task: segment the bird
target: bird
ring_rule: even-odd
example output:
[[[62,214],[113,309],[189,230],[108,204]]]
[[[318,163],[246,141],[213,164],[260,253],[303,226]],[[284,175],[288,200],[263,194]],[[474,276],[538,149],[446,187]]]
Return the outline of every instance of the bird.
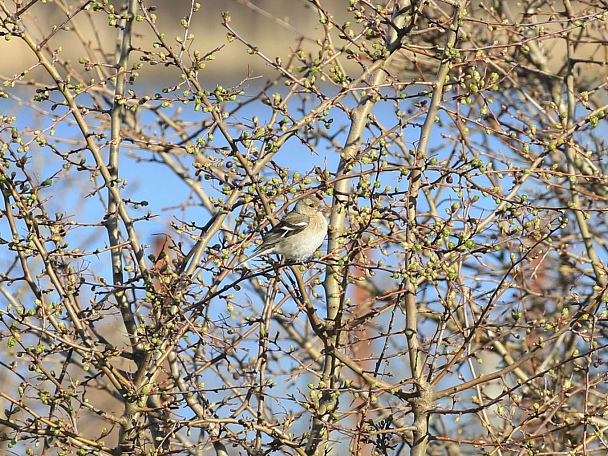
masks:
[[[311,256],[320,247],[324,240],[328,229],[328,223],[322,211],[322,201],[316,196],[307,196],[297,202],[293,210],[286,214],[267,234],[263,235],[262,244],[258,246],[254,252],[239,263],[240,264],[258,257],[262,255],[279,254],[286,258],[299,261]]]

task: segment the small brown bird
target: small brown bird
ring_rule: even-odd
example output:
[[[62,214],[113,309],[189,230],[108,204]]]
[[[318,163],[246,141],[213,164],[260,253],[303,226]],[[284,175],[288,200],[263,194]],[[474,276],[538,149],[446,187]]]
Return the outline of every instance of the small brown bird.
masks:
[[[297,202],[293,210],[286,214],[284,218],[263,237],[263,242],[251,255],[244,259],[241,263],[262,255],[279,254],[289,259],[301,260],[312,255],[322,244],[327,233],[328,223],[322,212],[322,202],[317,196],[308,196]]]

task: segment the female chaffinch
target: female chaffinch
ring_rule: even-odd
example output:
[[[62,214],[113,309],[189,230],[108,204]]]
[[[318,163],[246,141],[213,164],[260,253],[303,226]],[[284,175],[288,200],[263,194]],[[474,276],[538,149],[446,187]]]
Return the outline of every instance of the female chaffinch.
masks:
[[[312,255],[322,244],[327,233],[328,223],[322,212],[322,201],[315,196],[308,196],[297,202],[293,210],[286,214],[267,234],[263,235],[263,241],[252,254],[243,260],[239,264],[262,255],[279,254],[289,259],[301,260]]]

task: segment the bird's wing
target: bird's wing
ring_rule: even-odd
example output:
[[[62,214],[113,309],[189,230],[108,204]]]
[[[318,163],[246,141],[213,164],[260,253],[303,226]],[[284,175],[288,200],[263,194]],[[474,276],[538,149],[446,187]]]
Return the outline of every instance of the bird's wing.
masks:
[[[305,215],[294,212],[290,212],[268,233],[263,238],[264,244],[271,245],[278,242],[285,237],[294,235],[299,233],[308,227],[309,223],[309,217]]]

